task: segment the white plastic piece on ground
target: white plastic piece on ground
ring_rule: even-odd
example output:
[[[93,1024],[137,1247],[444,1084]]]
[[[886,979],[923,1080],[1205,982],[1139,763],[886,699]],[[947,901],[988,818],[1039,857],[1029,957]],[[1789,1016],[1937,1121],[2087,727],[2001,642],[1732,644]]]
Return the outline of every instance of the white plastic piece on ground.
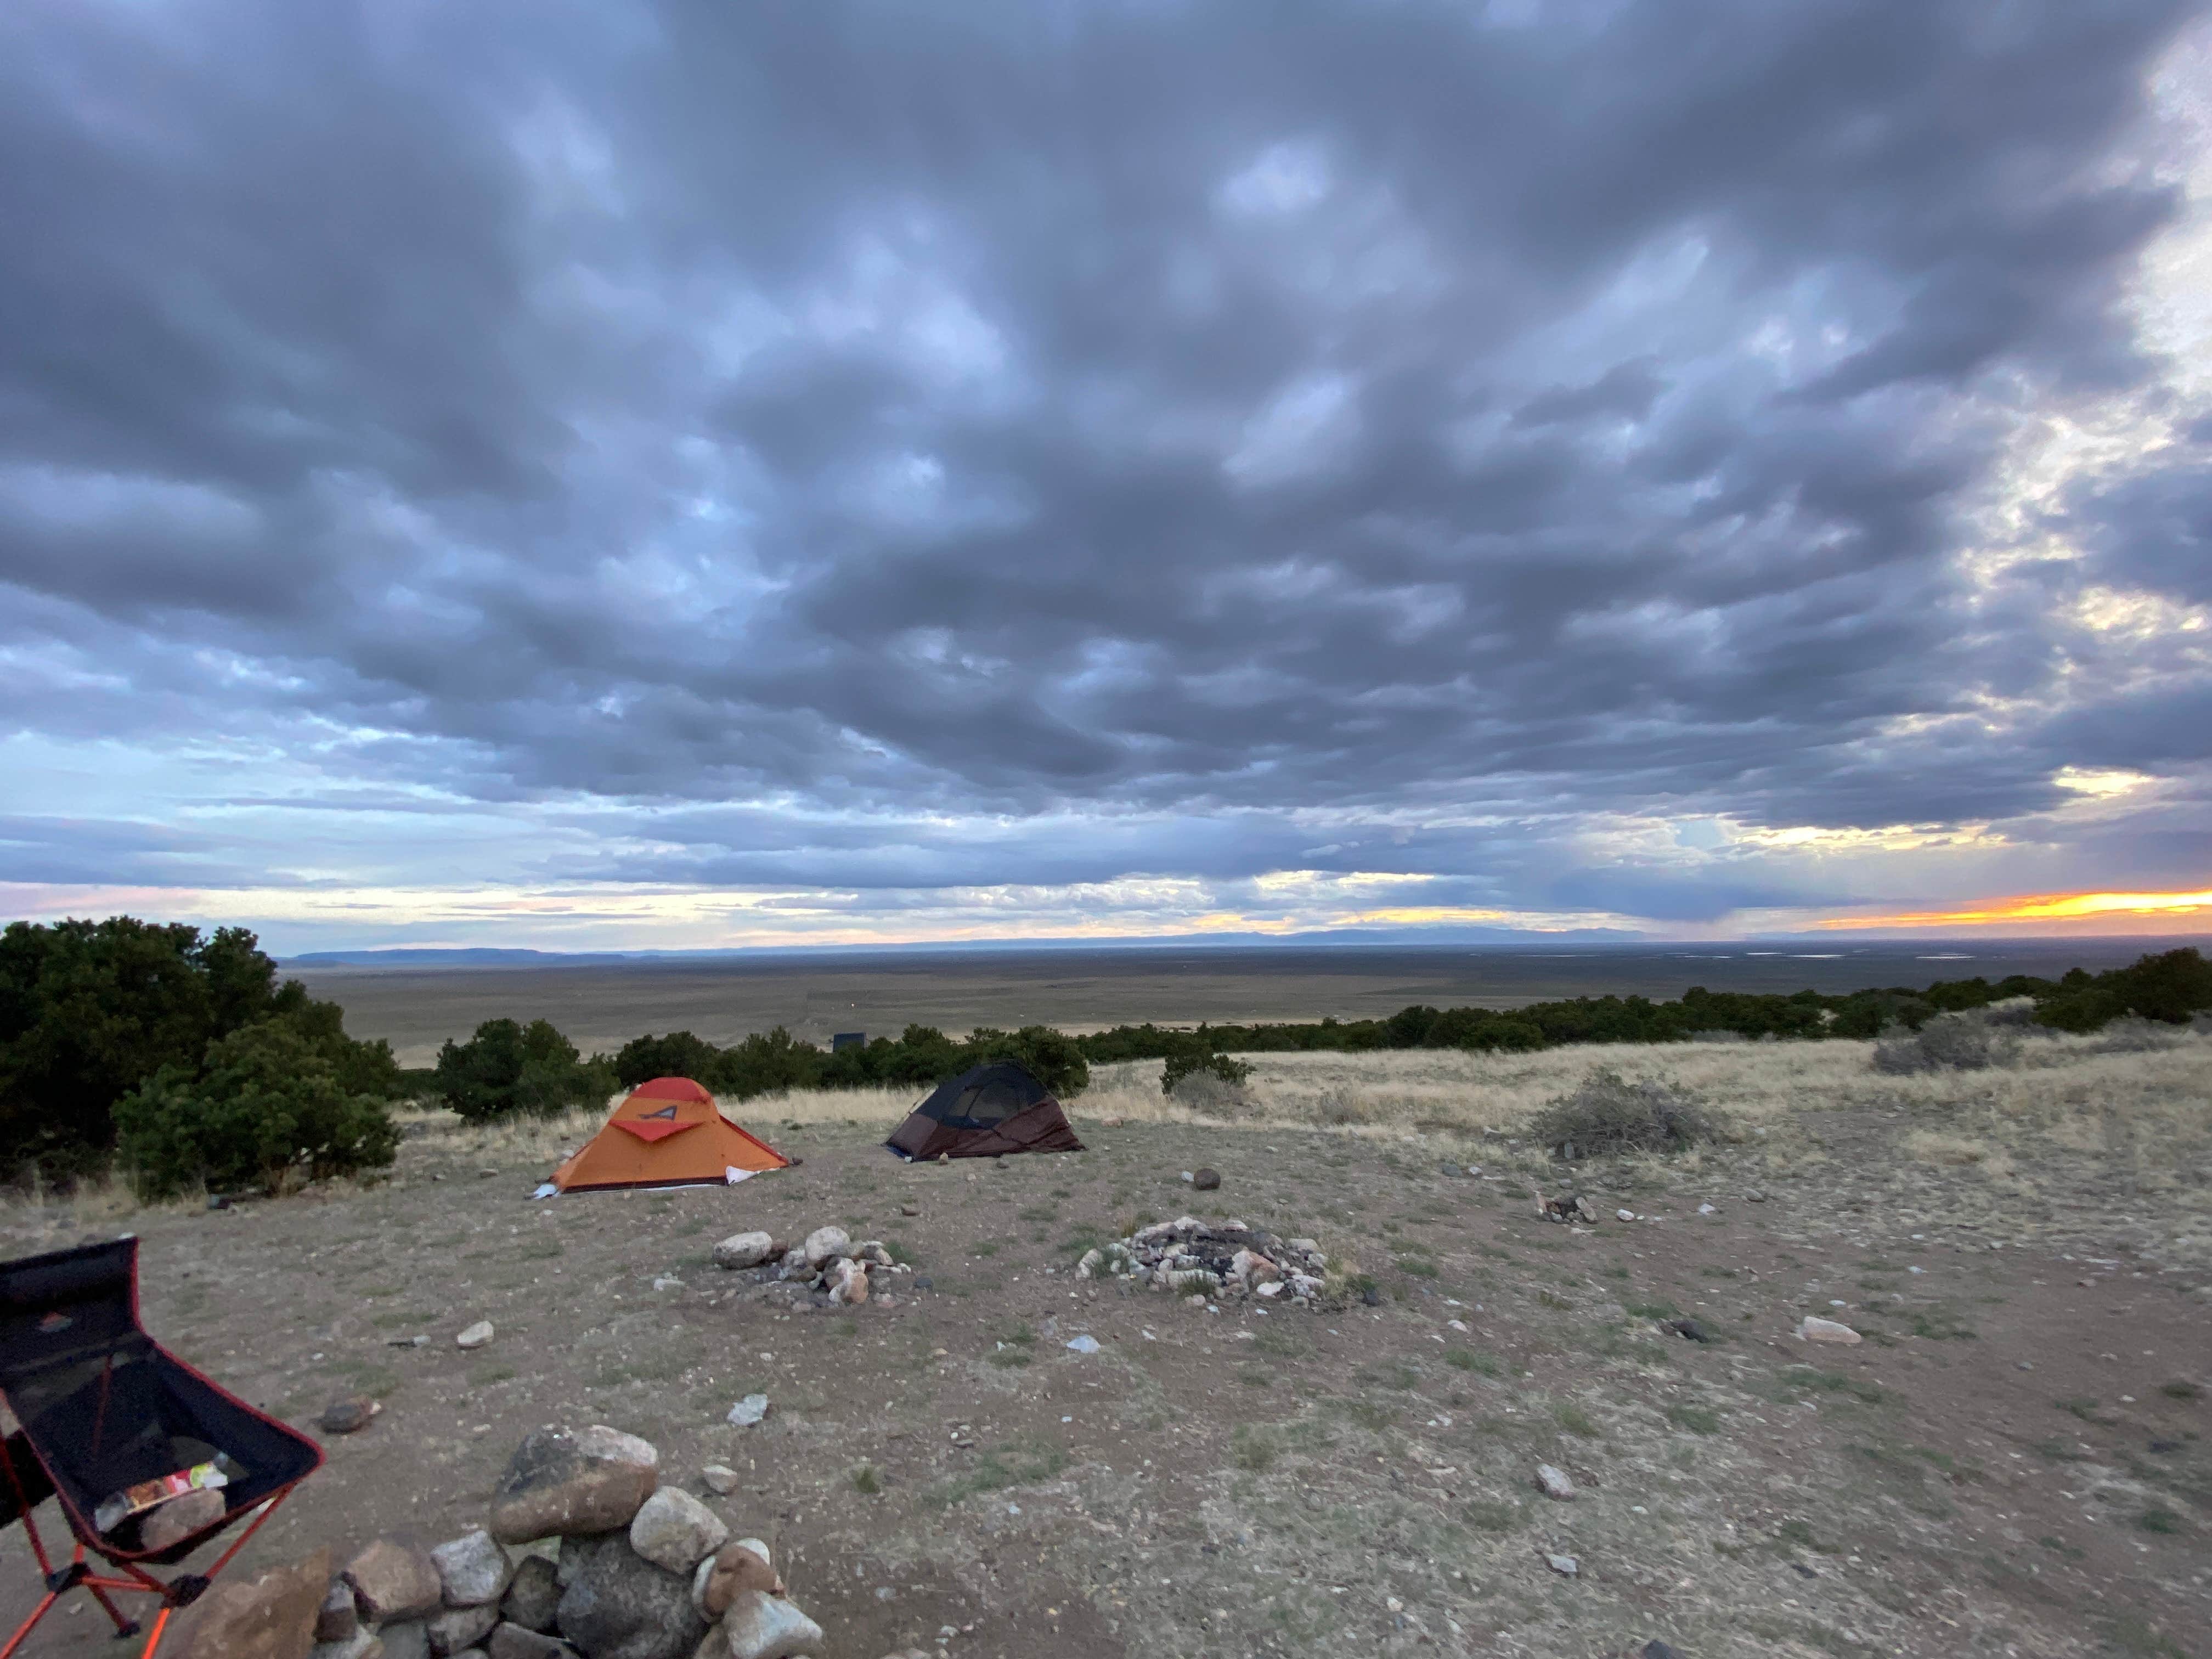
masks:
[[[548,1181],[537,1188],[531,1195],[532,1200],[540,1200],[555,1195],[561,1190],[553,1183]]]

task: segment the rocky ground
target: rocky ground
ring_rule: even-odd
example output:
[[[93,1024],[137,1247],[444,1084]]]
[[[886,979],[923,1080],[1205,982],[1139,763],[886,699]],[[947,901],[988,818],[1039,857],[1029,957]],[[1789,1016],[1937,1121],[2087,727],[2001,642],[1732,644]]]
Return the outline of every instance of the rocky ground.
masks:
[[[1918,1121],[1872,1108],[1807,1115],[1792,1139],[1666,1164],[1583,1165],[1543,1189],[1591,1194],[1595,1225],[1546,1221],[1531,1199],[1526,1153],[1406,1135],[1156,1122],[1110,1127],[1078,1108],[1085,1153],[908,1167],[880,1150],[882,1126],[748,1121],[803,1164],[732,1188],[530,1200],[543,1170],[432,1122],[383,1186],[101,1223],[55,1206],[11,1212],[9,1255],[133,1229],[144,1238],[145,1320],[157,1336],[236,1390],[305,1427],[335,1398],[368,1394],[384,1407],[362,1431],[323,1437],[331,1462],[250,1546],[244,1565],[354,1553],[385,1533],[437,1543],[482,1526],[506,1461],[532,1427],[604,1424],[644,1438],[736,1535],[761,1538],[837,1659],[912,1648],[988,1659],[1039,1655],[1613,1654],[1660,1637],[1686,1656],[2212,1654],[2212,1269],[2166,1206],[2120,1182],[2087,1151],[2029,1188],[1905,1151]],[[1073,1271],[1089,1250],[1183,1212],[1318,1243],[1333,1277],[1318,1310],[1255,1297],[1206,1303]],[[831,1305],[713,1261],[717,1241],[756,1228],[792,1241],[830,1224],[912,1267],[861,1305]],[[94,1611],[50,1620],[28,1653],[112,1652]],[[0,1541],[0,1613],[12,1626],[35,1588],[19,1532]],[[1809,1344],[1793,1334],[1808,1315],[1849,1324],[1859,1346]],[[730,1407],[753,1394],[769,1404],[757,1425],[732,1425]],[[736,1472],[726,1496],[700,1482],[714,1463]],[[1181,1176],[1204,1165],[1223,1179],[1202,1195]],[[485,1320],[491,1340],[464,1350],[455,1338]],[[1546,1496],[1543,1464],[1573,1492]]]

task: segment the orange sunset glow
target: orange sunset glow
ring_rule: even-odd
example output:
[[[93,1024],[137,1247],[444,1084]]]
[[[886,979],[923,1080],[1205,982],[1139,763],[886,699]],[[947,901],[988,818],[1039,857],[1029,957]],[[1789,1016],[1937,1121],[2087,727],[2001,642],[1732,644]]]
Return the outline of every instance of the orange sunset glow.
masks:
[[[1825,921],[1816,925],[1824,929],[1850,929],[1997,925],[2035,921],[2066,921],[2109,916],[2176,916],[2212,912],[2212,890],[2185,892],[2144,893],[2094,892],[2014,896],[1989,901],[1959,910],[1917,912]]]

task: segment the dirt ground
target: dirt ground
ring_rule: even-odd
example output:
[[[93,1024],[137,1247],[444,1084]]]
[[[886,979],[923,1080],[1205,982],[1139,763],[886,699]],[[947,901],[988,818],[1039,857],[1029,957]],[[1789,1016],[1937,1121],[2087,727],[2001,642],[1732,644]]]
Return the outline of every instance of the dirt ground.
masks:
[[[3,1218],[9,1255],[135,1230],[144,1239],[146,1320],[155,1334],[242,1394],[304,1425],[328,1401],[361,1389],[386,1406],[253,1542],[249,1564],[404,1531],[432,1543],[477,1524],[507,1455],[534,1425],[608,1423],[653,1441],[672,1481],[720,1460],[744,1479],[718,1510],[776,1545],[795,1599],[828,1629],[831,1659],[869,1659],[954,1625],[957,1656],[1610,1655],[1660,1636],[1687,1656],[2212,1655],[2212,1040],[2151,1057],[2054,1048],[2037,1075],[1820,1085],[1865,1072],[1860,1045],[1674,1054],[1722,1097],[1729,1066],[1767,1068],[1740,1090],[1741,1142],[1685,1158],[1554,1167],[1467,1112],[1438,1114],[1450,1079],[1391,1080],[1389,1056],[1328,1057],[1370,1067],[1371,1110],[1279,1061],[1259,1121],[1127,1116],[1142,1079],[1107,1078],[1073,1109],[1084,1153],[914,1168],[880,1149],[888,1101],[753,1102],[738,1115],[804,1164],[732,1188],[530,1200],[561,1131],[500,1135],[422,1116],[391,1181],[210,1212],[24,1206]],[[1311,1237],[1376,1289],[1317,1314],[1183,1301],[1073,1279],[1081,1250],[1140,1221],[1188,1212]],[[928,1288],[857,1310],[785,1314],[709,1259],[715,1239],[754,1226],[789,1237],[831,1221],[908,1253]],[[1573,1230],[1537,1218],[1528,1183],[1597,1194],[1604,1221]],[[28,1653],[112,1652],[94,1611],[48,1623]],[[0,1613],[12,1625],[32,1599],[27,1551],[0,1536]],[[1869,1339],[1856,1348],[1807,1344],[1791,1334],[1807,1313],[1847,1321]],[[727,1426],[730,1404],[757,1390],[774,1403],[759,1427]],[[1578,1494],[1562,1504],[1535,1490],[1539,1462],[1566,1469]],[[1460,1093],[1533,1093],[1469,1064]],[[498,1327],[489,1348],[459,1352],[453,1335],[479,1317]],[[1204,1164],[1224,1182],[1200,1196],[1179,1175]],[[1992,1117],[2007,1091],[2051,1111]],[[1593,1055],[1528,1056],[1564,1077]],[[1688,1316],[1713,1340],[1686,1340],[1662,1322]]]

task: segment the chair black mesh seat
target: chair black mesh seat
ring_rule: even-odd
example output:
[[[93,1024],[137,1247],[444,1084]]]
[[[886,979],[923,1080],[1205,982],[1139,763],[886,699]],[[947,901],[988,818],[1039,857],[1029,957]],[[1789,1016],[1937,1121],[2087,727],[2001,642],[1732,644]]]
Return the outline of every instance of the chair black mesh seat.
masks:
[[[0,1395],[17,1422],[0,1463],[0,1523],[21,1518],[43,1566],[47,1563],[30,1513],[48,1494],[56,1498],[79,1545],[76,1565],[67,1573],[47,1572],[51,1602],[57,1578],[88,1584],[118,1620],[101,1588],[162,1592],[168,1607],[180,1605],[205,1583],[188,1577],[165,1585],[143,1568],[177,1562],[245,1515],[282,1497],[323,1462],[319,1446],[289,1426],[246,1405],[161,1346],[140,1325],[137,1281],[137,1240],[127,1237],[0,1264]],[[155,1551],[140,1547],[141,1515],[100,1533],[94,1519],[103,1501],[126,1488],[210,1462],[221,1455],[240,1471],[221,1489],[225,1513],[191,1534]],[[87,1548],[125,1570],[128,1580],[88,1575],[81,1565]]]

